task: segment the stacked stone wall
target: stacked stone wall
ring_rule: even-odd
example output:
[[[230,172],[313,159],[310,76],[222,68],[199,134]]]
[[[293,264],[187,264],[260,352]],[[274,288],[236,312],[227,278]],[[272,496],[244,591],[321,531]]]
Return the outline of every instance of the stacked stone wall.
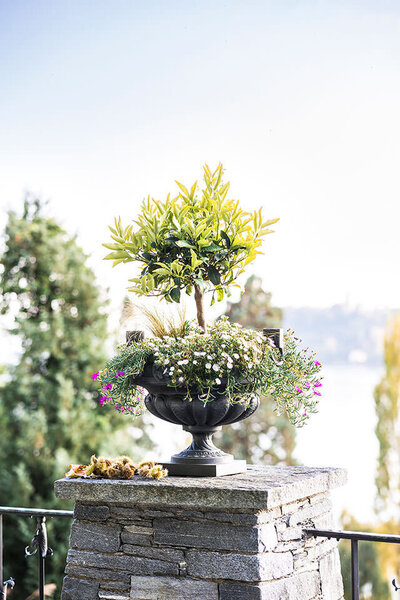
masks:
[[[191,510],[166,503],[161,507],[147,504],[77,501],[71,532],[66,572],[61,600],[343,600],[343,588],[336,540],[305,536],[304,528],[328,529],[333,527],[331,505],[328,490],[275,506],[267,510],[231,509],[228,501],[225,509],[202,509]]]

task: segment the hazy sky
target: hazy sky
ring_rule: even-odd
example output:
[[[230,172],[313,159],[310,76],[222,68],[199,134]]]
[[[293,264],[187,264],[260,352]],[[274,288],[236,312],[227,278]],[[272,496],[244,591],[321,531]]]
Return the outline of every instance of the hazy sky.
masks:
[[[175,189],[174,179],[189,183],[200,177],[204,161],[213,166],[222,160],[234,195],[249,209],[263,206],[265,217],[281,217],[274,234],[265,239],[265,255],[254,266],[278,304],[323,306],[346,300],[369,307],[400,307],[400,192],[399,169],[400,147],[400,5],[399,1],[229,1],[187,0],[39,1],[0,0],[0,170],[1,226],[10,207],[20,209],[25,189],[51,199],[51,211],[70,232],[76,232],[103,284],[112,286],[114,298],[120,298],[132,268],[125,266],[112,271],[110,263],[101,261],[108,225],[117,214],[129,223],[145,195],[160,197]]]

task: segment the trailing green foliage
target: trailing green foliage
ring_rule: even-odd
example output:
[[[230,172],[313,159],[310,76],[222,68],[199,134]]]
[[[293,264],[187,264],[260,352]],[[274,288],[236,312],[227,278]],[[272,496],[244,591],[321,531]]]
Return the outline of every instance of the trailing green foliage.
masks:
[[[141,374],[147,361],[153,361],[161,370],[168,386],[186,388],[186,400],[191,400],[194,391],[203,399],[204,403],[214,400],[221,394],[227,395],[231,403],[249,401],[252,396],[262,394],[273,394],[278,413],[285,411],[293,425],[302,426],[310,415],[317,408],[320,383],[318,376],[320,365],[312,353],[299,349],[292,333],[288,332],[285,337],[286,352],[283,364],[276,363],[279,354],[269,339],[260,333],[229,322],[224,316],[205,334],[195,326],[186,336],[176,338],[169,336],[148,339],[120,347],[118,355],[108,362],[104,370],[94,374],[101,387],[102,396],[100,400],[102,404],[111,403],[117,410],[134,415],[140,413],[142,407],[143,389],[133,385],[132,376]]]
[[[197,290],[196,302],[199,310],[202,294],[207,291],[212,291],[212,302],[222,300],[246,266],[256,258],[264,236],[272,232],[269,227],[279,219],[263,221],[262,210],[249,213],[242,210],[238,201],[228,199],[229,183],[222,182],[223,168],[221,163],[212,174],[208,166],[204,166],[204,186],[199,191],[197,181],[188,189],[177,181],[180,193],[172,199],[169,195],[164,203],[149,197],[143,204],[141,212],[135,222],[136,226],[123,227],[120,219],[115,219],[115,226],[110,228],[113,243],[103,245],[111,251],[105,258],[113,261],[113,265],[135,261],[139,263],[141,270],[140,275],[129,280],[134,284],[129,289],[138,295],[159,295],[169,302],[180,302],[182,290],[188,295]],[[198,318],[200,326],[205,327],[202,314]]]

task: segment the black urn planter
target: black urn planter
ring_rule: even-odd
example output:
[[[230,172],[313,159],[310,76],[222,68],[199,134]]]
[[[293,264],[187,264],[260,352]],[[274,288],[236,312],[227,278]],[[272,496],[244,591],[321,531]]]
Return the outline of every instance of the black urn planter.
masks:
[[[259,406],[259,399],[255,395],[249,402],[230,404],[224,390],[224,381],[214,393],[214,399],[204,404],[194,389],[190,389],[192,400],[185,400],[186,388],[176,388],[167,385],[167,380],[161,368],[156,366],[152,361],[148,361],[142,374],[134,378],[133,382],[143,387],[149,392],[145,400],[146,407],[153,415],[169,422],[181,425],[185,431],[191,433],[193,440],[189,447],[179,453],[172,456],[169,462],[163,462],[164,467],[168,469],[170,475],[192,476],[197,477],[201,476],[208,477],[246,472],[246,460],[234,460],[233,455],[224,452],[216,447],[212,441],[213,434],[221,429],[223,425],[235,423],[252,415]]]

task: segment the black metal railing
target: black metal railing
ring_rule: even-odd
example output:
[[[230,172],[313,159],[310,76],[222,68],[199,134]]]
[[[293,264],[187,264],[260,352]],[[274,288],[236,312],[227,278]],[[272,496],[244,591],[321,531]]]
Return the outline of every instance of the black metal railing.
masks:
[[[73,518],[73,511],[37,509],[31,509],[16,507],[0,507],[0,600],[5,600],[7,596],[7,588],[14,588],[15,582],[12,576],[4,582],[3,575],[3,515],[9,514],[35,517],[37,522],[37,528],[30,545],[25,547],[25,557],[38,553],[38,582],[39,600],[45,600],[45,559],[53,553],[47,542],[46,517]],[[363,532],[310,529],[304,529],[304,533],[313,537],[323,537],[329,539],[349,539],[351,543],[351,566],[352,600],[359,600],[359,549],[357,544],[361,541],[400,544],[400,536],[388,534],[380,534]],[[400,590],[393,578],[392,583],[396,591]],[[33,551],[29,550],[32,545]]]
[[[15,582],[11,576],[5,582],[3,576],[3,515],[9,514],[35,517],[37,522],[37,528],[30,545],[26,546],[25,551],[25,556],[27,557],[37,553],[38,557],[38,580],[39,600],[45,600],[45,593],[44,589],[45,583],[45,562],[47,557],[54,553],[48,546],[47,539],[46,518],[49,517],[73,518],[73,511],[35,509],[31,509],[15,507],[0,507],[0,600],[7,599],[7,588],[14,588]],[[32,551],[29,549],[32,545]]]
[[[351,571],[352,593],[352,600],[359,600],[359,595],[360,591],[359,586],[359,549],[358,545],[359,541],[378,542],[400,544],[400,536],[395,535],[370,533],[364,532],[343,531],[308,529],[304,529],[305,533],[314,537],[324,537],[329,539],[333,538],[338,540],[345,539],[349,539],[351,542]],[[396,585],[395,579],[393,579],[392,584],[396,591],[399,589]]]

